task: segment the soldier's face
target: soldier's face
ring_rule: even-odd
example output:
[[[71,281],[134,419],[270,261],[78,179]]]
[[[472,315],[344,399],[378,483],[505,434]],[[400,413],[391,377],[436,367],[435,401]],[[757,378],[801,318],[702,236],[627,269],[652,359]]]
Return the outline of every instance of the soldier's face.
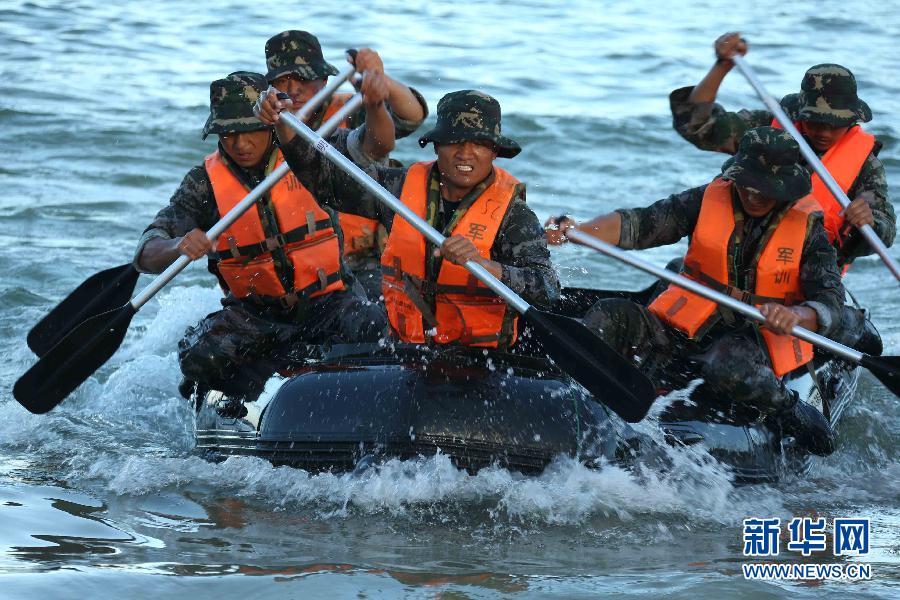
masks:
[[[776,199],[765,196],[753,191],[737,186],[738,194],[745,213],[752,217],[760,217],[764,216],[774,209],[778,202]]]
[[[326,85],[328,79],[304,80],[294,73],[290,73],[282,76],[274,80],[271,84],[279,91],[290,95],[293,105],[293,109],[296,110],[300,108],[319,91]]]
[[[490,175],[493,162],[497,156],[494,146],[491,142],[480,140],[449,144],[435,144],[435,151],[437,155],[437,162],[443,184],[446,192],[445,197],[450,200],[460,199],[473,188]]]
[[[272,133],[269,129],[249,132],[223,134],[219,136],[220,141],[228,156],[242,168],[251,168],[260,164],[270,146]]]
[[[818,151],[827,151],[848,132],[849,127],[835,127],[827,124],[808,121],[802,121],[800,131],[810,140],[810,144]]]

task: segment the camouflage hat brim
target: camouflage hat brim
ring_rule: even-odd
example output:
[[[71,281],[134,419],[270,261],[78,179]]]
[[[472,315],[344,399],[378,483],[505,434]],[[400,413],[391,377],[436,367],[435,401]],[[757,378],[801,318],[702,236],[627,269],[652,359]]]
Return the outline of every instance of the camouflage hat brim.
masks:
[[[257,117],[246,117],[229,119],[215,118],[211,115],[208,119],[203,129],[202,138],[204,140],[211,134],[221,135],[231,133],[241,133],[271,129],[270,127],[261,122]]]
[[[497,156],[504,158],[513,158],[521,152],[521,148],[517,142],[503,135],[496,135],[483,131],[468,129],[447,129],[437,125],[419,138],[420,147],[424,147],[429,143],[449,144],[460,143],[465,141],[484,140],[492,142],[497,148]]]
[[[773,169],[759,169],[758,163],[751,161],[742,161],[739,156],[729,158],[723,165],[721,178],[733,181],[736,185],[782,202],[793,202],[811,193],[811,177],[809,172],[800,165],[780,166]]]
[[[872,113],[870,108],[862,99],[854,98],[846,108],[837,108],[829,105],[821,95],[817,96],[814,100],[805,93],[796,93],[785,96],[781,101],[781,105],[789,117],[794,121],[807,121],[826,124],[835,127],[848,127],[860,122],[868,122],[872,120]]]
[[[268,71],[265,77],[269,83],[282,76],[294,73],[303,80],[313,80],[324,79],[330,76],[335,76],[339,74],[338,69],[326,61],[308,63],[303,60],[302,64],[288,64],[275,67]]]

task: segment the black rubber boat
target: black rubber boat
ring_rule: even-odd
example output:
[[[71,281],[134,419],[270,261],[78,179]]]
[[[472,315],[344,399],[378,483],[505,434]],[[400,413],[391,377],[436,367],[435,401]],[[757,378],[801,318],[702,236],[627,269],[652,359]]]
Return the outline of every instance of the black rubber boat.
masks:
[[[236,455],[263,457],[277,465],[288,465],[314,472],[360,470],[389,457],[409,458],[444,453],[460,467],[473,471],[493,463],[527,473],[538,473],[559,454],[577,457],[589,464],[612,462],[626,465],[641,456],[650,441],[590,397],[586,391],[553,366],[523,332],[524,341],[514,354],[470,348],[409,346],[338,346],[312,360],[299,361],[286,373],[272,377],[258,400],[240,404],[214,390],[199,402],[196,426],[197,448],[213,461]],[[805,473],[811,460],[767,422],[739,422],[707,408],[703,399],[692,396],[688,402],[674,402],[659,415],[659,423],[669,444],[703,445],[713,457],[732,468],[736,482],[774,482],[787,473]],[[795,374],[788,385],[821,411],[826,403],[834,426],[855,394],[860,369],[841,361],[817,357],[818,386],[806,369]],[[646,303],[650,289],[637,293],[573,289],[566,292],[558,312],[580,317],[600,297],[626,297]]]

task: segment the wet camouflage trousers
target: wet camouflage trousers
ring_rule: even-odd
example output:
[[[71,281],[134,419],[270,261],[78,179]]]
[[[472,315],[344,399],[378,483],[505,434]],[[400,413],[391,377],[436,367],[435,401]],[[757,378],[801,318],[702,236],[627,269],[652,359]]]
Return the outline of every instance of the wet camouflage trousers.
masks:
[[[709,386],[714,397],[723,399],[723,409],[754,409],[763,414],[777,413],[794,405],[795,400],[771,369],[766,351],[751,327],[734,330],[700,344],[687,339],[671,329],[645,307],[627,299],[603,299],[594,305],[584,317],[584,323],[619,353],[631,359],[658,387],[666,390],[681,389],[694,379],[702,378],[705,386]]]
[[[223,309],[207,316],[195,326],[189,327],[179,345],[179,361],[184,376],[204,386],[237,396],[250,396],[258,393],[272,374],[288,362],[286,355],[296,346],[307,344],[363,343],[377,341],[387,330],[387,320],[383,307],[365,300],[357,284],[353,289],[312,299],[302,314],[273,309],[230,297],[223,300]]]
[[[362,261],[358,261],[353,264],[348,261],[348,265],[369,301],[377,303],[381,303],[382,268],[379,257],[368,257],[368,260]]]

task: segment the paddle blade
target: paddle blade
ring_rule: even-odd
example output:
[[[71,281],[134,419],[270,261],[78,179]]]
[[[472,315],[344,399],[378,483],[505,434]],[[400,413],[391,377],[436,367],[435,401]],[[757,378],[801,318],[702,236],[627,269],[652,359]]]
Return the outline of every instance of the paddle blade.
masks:
[[[569,374],[584,387],[599,401],[615,412],[627,422],[636,423],[644,418],[656,397],[655,387],[646,376],[627,360],[616,352],[578,320],[568,317],[538,310],[531,306],[523,315],[532,326],[550,356],[562,370]]]
[[[900,357],[896,356],[884,356],[878,357],[864,354],[859,364],[866,368],[894,394],[900,397]]]
[[[129,303],[120,308],[92,317],[76,327],[56,345],[51,349],[16,382],[13,392],[16,400],[32,413],[43,414],[54,408],[111,357],[120,346],[135,312],[133,305]]]
[[[42,357],[75,328],[85,320],[121,307],[129,301],[134,291],[139,274],[130,263],[99,272],[90,277],[64,299],[29,332],[27,339],[28,346],[37,356]]]

